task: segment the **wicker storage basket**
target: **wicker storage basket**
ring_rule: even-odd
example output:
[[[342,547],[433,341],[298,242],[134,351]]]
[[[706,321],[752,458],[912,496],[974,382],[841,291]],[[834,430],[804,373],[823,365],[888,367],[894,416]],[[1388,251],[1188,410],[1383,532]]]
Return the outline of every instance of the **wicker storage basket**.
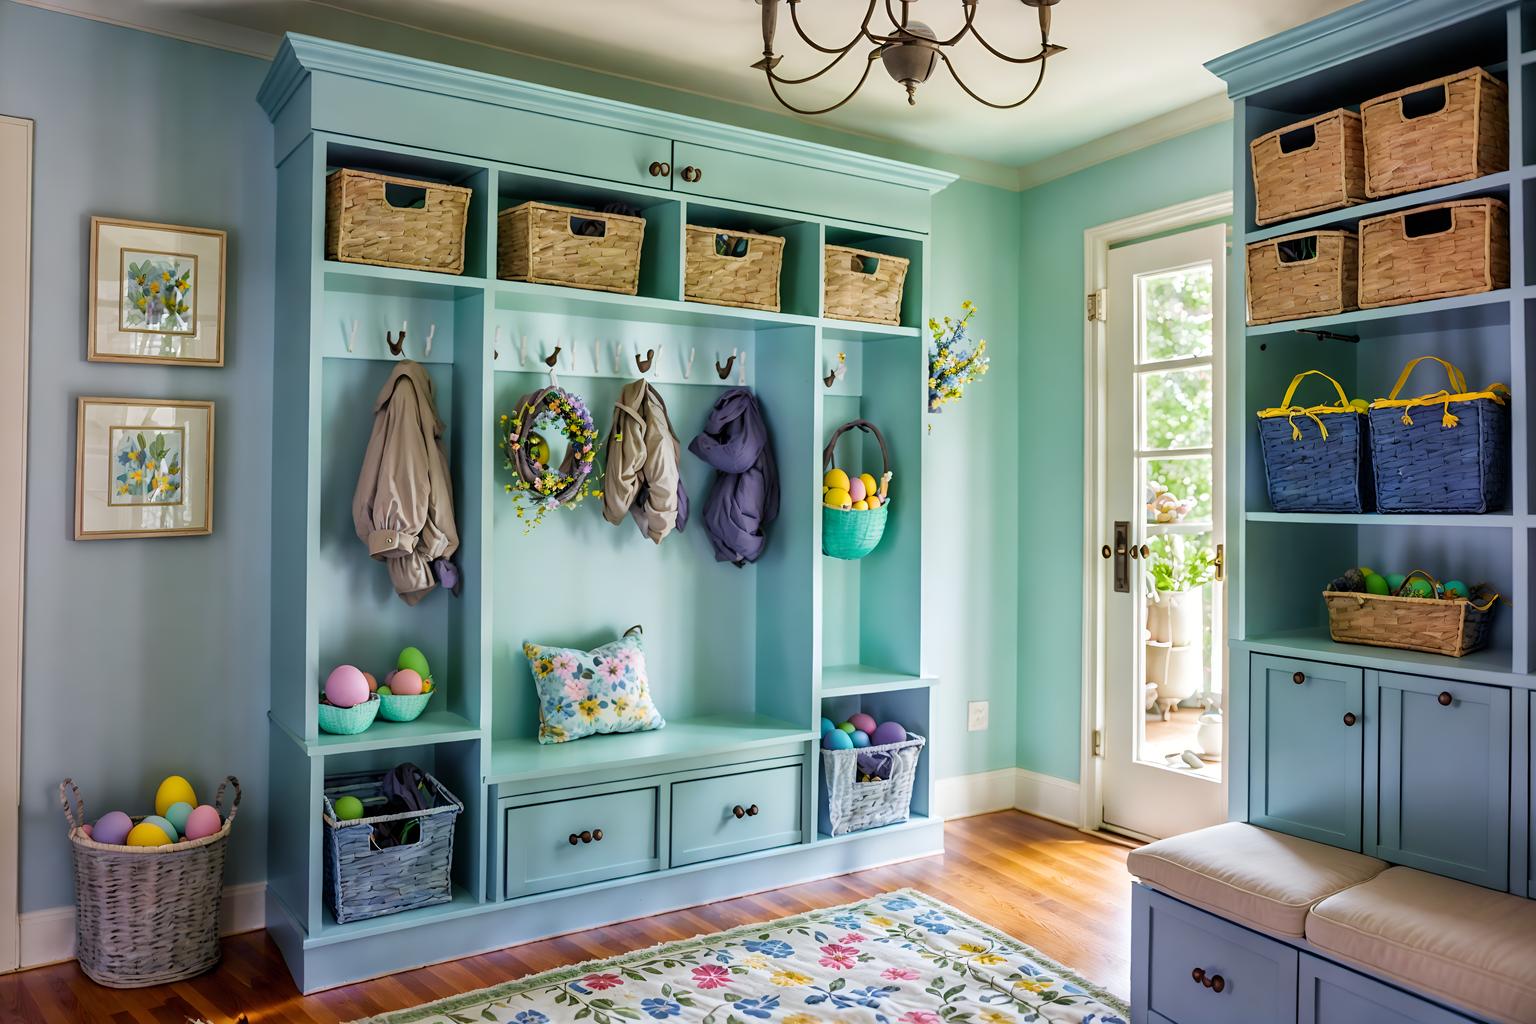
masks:
[[[378,696],[379,708],[379,717],[392,722],[410,722],[421,716],[436,690],[416,695],[396,694]]]
[[[1482,68],[1473,69],[1389,94],[1361,103],[1366,167],[1366,195],[1376,198],[1468,180],[1509,168],[1507,86]]]
[[[780,283],[784,238],[747,232],[728,232],[720,229],[688,225],[686,231],[684,296],[686,300],[778,312],[780,308]]]
[[[349,169],[338,169],[327,177],[325,252],[328,260],[461,274],[463,270],[465,229],[471,192],[470,188]]]
[[[858,560],[870,554],[878,545],[883,536],[888,518],[889,501],[886,497],[876,509],[843,509],[822,505],[823,528],[822,549],[825,555],[845,560]],[[883,491],[891,470],[889,451],[884,435],[873,424],[861,419],[847,422],[837,428],[825,447],[823,454],[823,471],[828,471],[835,467],[835,445],[844,433],[855,428],[873,435],[879,444],[883,463],[881,482]]]
[[[910,260],[900,257],[842,246],[826,245],[824,249],[825,316],[829,318],[893,325],[900,325],[904,283]]]
[[[501,212],[498,218],[498,278],[575,287],[635,295],[637,288],[645,221],[642,217],[586,211],[538,202],[528,202]],[[588,234],[588,224],[601,228],[601,234]]]
[[[1340,208],[1364,201],[1366,195],[1363,139],[1360,114],[1341,109],[1273,131],[1254,140],[1250,145],[1255,197],[1255,221],[1262,225]]]
[[[1338,230],[1294,234],[1249,245],[1247,251],[1247,288],[1250,325],[1337,314],[1358,308],[1358,242],[1351,232]]]
[[[1406,582],[1395,595],[1376,595],[1351,592],[1325,591],[1323,595],[1329,618],[1330,635],[1335,642],[1394,648],[1460,657],[1480,649],[1488,643],[1497,595],[1482,587],[1476,588],[1469,598],[1443,599],[1399,596],[1406,588]],[[1420,569],[1409,576],[1423,576],[1439,589],[1438,583]]]
[[[908,738],[902,742],[844,750],[822,750],[822,818],[819,826],[824,834],[836,836],[908,820],[918,761],[926,739],[920,736],[908,733]],[[890,753],[894,758],[889,779],[860,783],[858,776],[858,756],[867,753]]]
[[[232,775],[219,784],[215,802],[224,822],[215,835],[159,847],[134,847],[97,843],[85,834],[86,813],[83,798],[71,778],[60,784],[60,796],[68,823],[75,882],[76,957],[83,972],[96,983],[115,988],[132,988],[163,984],[189,978],[210,970],[220,959],[219,912],[228,839],[241,798],[240,783]],[[233,799],[226,816],[222,807],[226,787],[233,788]]]
[[[341,735],[356,735],[366,731],[372,724],[382,708],[382,698],[377,694],[371,694],[368,701],[346,708],[324,703],[318,705],[317,720],[320,731],[327,733]]]
[[[1372,511],[1373,502],[1368,417],[1351,406],[1341,386],[1333,378],[1315,369],[1295,375],[1279,407],[1261,410],[1257,414],[1267,487],[1272,508],[1279,512],[1326,512],[1359,513]],[[1333,384],[1339,403],[1306,407],[1291,404],[1302,380],[1314,375]]]
[[[387,814],[370,814],[383,806],[382,783],[388,772],[371,771],[329,778],[323,792],[323,821],[325,834],[324,881],[326,899],[338,924],[449,902],[452,897],[451,868],[455,822],[463,807],[462,803],[430,774],[422,771],[422,781],[435,796],[436,804],[428,809]],[[380,848],[374,841],[374,828],[389,823],[416,820],[418,833],[408,843]],[[337,817],[333,801],[347,795],[358,797],[365,806],[365,817],[344,822]]]
[[[1479,514],[1502,509],[1507,502],[1510,470],[1510,421],[1507,387],[1497,383],[1480,392],[1469,392],[1461,371],[1445,361],[1428,355],[1409,361],[1388,397],[1373,402],[1370,409],[1370,440],[1378,511],[1385,512],[1452,513]],[[1450,386],[1435,393],[1407,399],[1398,397],[1413,369],[1428,358],[1446,368]]]
[[[1369,308],[1483,292],[1509,286],[1510,270],[1508,208],[1498,199],[1484,198],[1443,203],[1361,221],[1360,226],[1359,306]]]

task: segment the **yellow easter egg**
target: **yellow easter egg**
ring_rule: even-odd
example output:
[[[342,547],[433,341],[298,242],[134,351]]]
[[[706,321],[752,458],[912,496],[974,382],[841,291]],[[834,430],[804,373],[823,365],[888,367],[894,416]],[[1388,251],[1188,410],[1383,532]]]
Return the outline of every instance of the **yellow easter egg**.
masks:
[[[825,497],[824,502],[827,506],[842,509],[848,509],[852,504],[852,499],[847,490],[833,487]]]
[[[193,807],[198,806],[198,800],[192,787],[186,779],[176,774],[166,778],[158,787],[155,798],[155,813],[163,817],[173,804],[183,802]]]
[[[855,510],[868,510],[870,507],[867,500],[861,500],[853,502],[852,507]]]
[[[868,473],[862,473],[859,478],[864,485],[866,494],[872,496],[876,495],[878,491],[878,482],[875,477]]]
[[[847,473],[840,469],[834,468],[824,474],[824,486],[834,491],[841,491],[845,493],[849,490],[850,481]]]
[[[866,501],[868,508],[872,509],[876,509],[880,507],[882,503],[877,493],[870,493]]]
[[[148,822],[140,822],[131,829],[125,841],[126,845],[140,847],[154,847],[170,845],[172,841],[159,826]]]

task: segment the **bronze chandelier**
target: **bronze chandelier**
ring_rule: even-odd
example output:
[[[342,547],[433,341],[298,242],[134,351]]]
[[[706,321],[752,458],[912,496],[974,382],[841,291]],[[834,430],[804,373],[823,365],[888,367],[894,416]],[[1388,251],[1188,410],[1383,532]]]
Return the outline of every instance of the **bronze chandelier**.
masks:
[[[850,101],[863,86],[877,58],[893,79],[905,87],[909,104],[916,105],[916,88],[927,81],[941,61],[959,86],[972,99],[994,109],[1013,109],[1031,100],[1042,86],[1048,58],[1066,49],[1049,41],[1051,10],[1060,0],[1018,0],[1038,10],[1041,38],[1039,51],[1021,58],[1004,53],[988,42],[974,25],[980,0],[959,0],[964,12],[964,24],[951,36],[942,40],[927,24],[911,19],[911,9],[916,0],[897,0],[901,8],[899,17],[893,8],[893,0],[871,0],[854,37],[842,47],[827,47],[812,39],[801,26],[797,10],[802,0],[758,0],[762,10],[763,58],[751,66],[764,71],[771,91],[781,105],[804,116],[832,112]],[[995,58],[1013,65],[1038,64],[1037,81],[1024,97],[1012,103],[996,103],[977,94],[960,76],[947,50],[970,36]],[[816,80],[837,66],[848,54],[865,42],[874,44],[859,80],[848,94],[836,103],[817,109],[803,109],[788,102],[780,91],[780,86],[797,86]],[[822,54],[833,55],[829,63],[813,73],[799,78],[781,77],[776,70],[783,57],[775,53],[774,46],[780,3],[787,3],[794,30],[806,45]],[[872,31],[871,24],[881,3],[892,28],[886,33]]]

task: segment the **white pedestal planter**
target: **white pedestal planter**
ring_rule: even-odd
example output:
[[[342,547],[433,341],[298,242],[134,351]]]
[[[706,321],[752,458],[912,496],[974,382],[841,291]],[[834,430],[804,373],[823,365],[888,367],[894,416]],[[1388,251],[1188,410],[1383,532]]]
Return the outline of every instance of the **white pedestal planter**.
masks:
[[[1157,686],[1157,702],[1163,719],[1167,721],[1176,705],[1200,691],[1204,683],[1203,644],[1203,593],[1201,589],[1174,592],[1160,591],[1147,599],[1147,629],[1149,638],[1146,644],[1145,655],[1147,683]]]

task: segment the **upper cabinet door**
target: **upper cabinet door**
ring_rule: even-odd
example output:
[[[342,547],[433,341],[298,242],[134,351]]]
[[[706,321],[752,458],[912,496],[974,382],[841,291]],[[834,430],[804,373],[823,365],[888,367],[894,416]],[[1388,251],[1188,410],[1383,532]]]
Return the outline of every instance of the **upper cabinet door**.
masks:
[[[922,232],[929,231],[930,195],[926,190],[760,156],[739,154],[686,142],[676,142],[673,148],[672,187],[691,196],[725,199],[788,211]]]
[[[1365,852],[1397,863],[1505,891],[1509,889],[1509,871],[1511,694],[1506,688],[1381,672],[1369,695],[1371,732],[1379,752],[1375,763],[1379,776],[1374,827],[1368,828]]]
[[[1249,820],[1255,825],[1355,851],[1361,849],[1363,750],[1363,679],[1361,669],[1254,654],[1250,688],[1250,731]]]

